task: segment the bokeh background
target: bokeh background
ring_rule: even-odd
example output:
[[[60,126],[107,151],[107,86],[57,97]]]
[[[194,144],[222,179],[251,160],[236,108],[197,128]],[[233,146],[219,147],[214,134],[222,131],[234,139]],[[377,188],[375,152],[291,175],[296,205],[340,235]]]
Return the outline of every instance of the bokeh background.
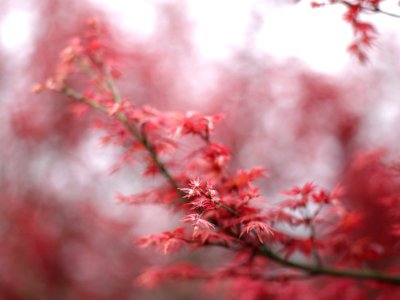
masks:
[[[354,169],[354,158],[365,152],[396,159],[399,148],[400,101],[397,91],[400,84],[398,19],[380,15],[368,15],[364,18],[374,23],[379,31],[375,45],[369,52],[369,63],[362,65],[345,51],[352,38],[351,28],[341,19],[345,8],[335,6],[312,10],[308,1],[193,1],[19,0],[0,0],[0,299],[189,299],[234,297],[222,288],[203,288],[200,283],[171,283],[149,290],[134,285],[134,278],[147,266],[188,259],[206,265],[216,263],[227,252],[183,253],[169,257],[137,248],[132,241],[138,236],[167,230],[179,223],[179,218],[167,209],[152,205],[133,207],[114,203],[115,192],[132,193],[144,191],[152,184],[142,179],[141,165],[123,166],[113,173],[120,148],[100,145],[101,132],[89,127],[89,121],[78,117],[69,109],[67,98],[51,93],[35,95],[29,92],[35,83],[42,82],[53,73],[59,53],[70,39],[81,32],[87,19],[94,16],[109,26],[111,36],[110,45],[114,50],[122,76],[118,83],[122,93],[138,104],[149,104],[161,110],[196,111],[207,113],[224,113],[226,117],[216,131],[216,138],[232,149],[231,169],[263,166],[271,177],[260,183],[264,196],[272,202],[280,200],[277,192],[312,180],[327,188],[356,178],[351,205],[366,210],[377,209],[373,197],[367,201],[362,191],[369,179],[357,175],[362,165]],[[387,1],[383,9],[400,11],[395,1]],[[376,221],[383,224],[376,234],[384,227],[384,211]]]

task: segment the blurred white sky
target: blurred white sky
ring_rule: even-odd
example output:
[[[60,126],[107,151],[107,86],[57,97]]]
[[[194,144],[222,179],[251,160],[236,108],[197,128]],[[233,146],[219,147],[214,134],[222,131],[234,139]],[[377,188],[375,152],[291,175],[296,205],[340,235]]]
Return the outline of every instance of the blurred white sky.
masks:
[[[345,49],[352,37],[351,28],[341,19],[345,8],[338,5],[316,9],[310,8],[310,0],[304,0],[296,4],[277,5],[275,1],[270,2],[263,0],[205,0],[197,1],[183,0],[181,4],[187,8],[194,25],[194,38],[198,51],[207,59],[221,59],[230,54],[231,49],[242,44],[255,12],[263,21],[254,44],[258,49],[279,59],[285,59],[291,57],[296,57],[304,61],[316,70],[331,73],[339,72],[351,59]],[[166,0],[121,0],[117,1],[101,0],[89,0],[104,7],[105,11],[109,12],[112,23],[127,31],[132,31],[137,34],[145,36],[154,30],[157,16],[152,4],[170,2]],[[0,23],[0,39],[5,49],[13,53],[28,46],[31,33],[34,29],[31,25],[33,18],[28,7],[12,10]],[[373,21],[382,35],[390,34],[398,39],[398,29],[400,25],[400,20],[382,15],[365,16]],[[393,12],[400,11],[396,1],[389,0],[385,2],[384,10]]]
[[[233,47],[239,47],[243,42],[254,12],[264,19],[255,43],[258,48],[280,59],[291,57],[297,57],[305,61],[314,68],[330,72],[339,71],[349,58],[345,50],[348,42],[351,37],[351,31],[341,19],[342,8],[329,8],[316,10],[311,9],[309,2],[303,2],[296,5],[284,5],[268,4],[264,1],[201,0],[203,1],[184,1],[185,5],[194,24],[194,39],[198,50],[207,59],[220,59],[228,56]],[[101,0],[90,0],[104,6],[113,16],[112,20],[118,20],[118,24],[123,28],[145,35],[151,31],[156,21],[156,15],[152,7],[151,1],[141,0],[130,1],[126,0],[115,1]],[[152,1],[157,3],[167,1]]]
[[[238,0],[211,0],[193,1],[180,1],[185,5],[194,24],[194,38],[197,48],[204,57],[210,59],[220,59],[230,55],[232,47],[238,47],[242,44],[255,12],[263,21],[255,42],[258,49],[279,59],[286,59],[294,56],[304,61],[314,69],[318,71],[333,73],[340,71],[351,59],[346,51],[347,46],[352,38],[352,32],[350,26],[341,19],[345,8],[338,5],[313,10],[310,5],[311,0],[304,0],[296,4],[276,4],[280,1],[250,0],[246,1]],[[127,0],[112,1],[104,0],[90,0],[102,5],[113,15],[112,20],[118,20],[118,25],[127,30],[132,30],[139,34],[145,35],[152,31],[156,23],[156,14],[153,9],[152,3],[170,2],[166,0],[137,0],[133,1]],[[373,18],[374,23],[382,34],[392,33],[398,36],[398,29],[400,25],[400,20],[386,16],[374,15],[365,18]],[[400,12],[396,1],[388,0],[383,7],[388,11]]]

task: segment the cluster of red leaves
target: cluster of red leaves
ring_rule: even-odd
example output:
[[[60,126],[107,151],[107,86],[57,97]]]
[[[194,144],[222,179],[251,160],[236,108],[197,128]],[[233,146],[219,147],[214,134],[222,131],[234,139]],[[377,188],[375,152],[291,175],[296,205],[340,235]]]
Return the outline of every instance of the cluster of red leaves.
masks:
[[[341,1],[334,0],[330,0],[326,2],[311,2],[311,6],[314,8],[322,7],[326,5],[342,4],[346,6],[346,11],[342,18],[351,25],[353,32],[354,39],[348,47],[348,50],[351,54],[356,56],[360,62],[366,62],[368,59],[367,50],[372,46],[377,35],[377,31],[373,24],[361,20],[362,13],[383,13],[379,7],[382,0],[357,0],[353,1],[339,0]]]
[[[135,105],[133,101],[120,95],[114,82],[117,73],[109,66],[114,64],[100,40],[104,32],[98,24],[92,22],[90,32],[83,38],[75,38],[63,53],[55,76],[46,82],[45,87],[74,99],[80,105],[105,113],[109,117],[96,122],[96,127],[102,129],[106,134],[102,141],[108,144],[117,144],[125,149],[121,164],[131,160],[145,164],[145,175],[163,177],[166,183],[138,195],[117,195],[117,201],[132,203],[160,203],[171,205],[183,214],[181,221],[189,226],[140,238],[137,243],[143,247],[153,246],[166,254],[188,247],[192,249],[212,247],[220,247],[232,250],[233,260],[215,270],[203,270],[189,264],[170,266],[164,269],[152,269],[140,277],[138,282],[151,288],[164,279],[188,279],[199,278],[217,282],[240,279],[256,283],[262,281],[276,281],[285,282],[291,279],[302,279],[318,275],[384,281],[399,284],[400,278],[388,275],[399,266],[381,266],[381,271],[389,274],[365,273],[361,269],[349,270],[345,268],[365,266],[385,253],[385,247],[366,235],[359,236],[355,241],[349,233],[362,226],[363,218],[343,206],[340,199],[343,192],[340,187],[329,192],[310,182],[282,193],[286,197],[275,204],[262,199],[254,181],[267,177],[261,167],[234,172],[227,167],[230,156],[229,149],[211,140],[215,124],[221,119],[220,115],[206,116],[196,113],[161,112],[152,107]],[[352,11],[346,19],[367,36],[371,33],[369,27],[357,21],[358,11]],[[84,73],[90,80],[82,87],[68,86],[68,77]],[[386,203],[398,202],[396,194],[385,198]],[[190,141],[190,147],[182,147],[185,141]],[[399,225],[395,223],[392,229],[394,233]]]

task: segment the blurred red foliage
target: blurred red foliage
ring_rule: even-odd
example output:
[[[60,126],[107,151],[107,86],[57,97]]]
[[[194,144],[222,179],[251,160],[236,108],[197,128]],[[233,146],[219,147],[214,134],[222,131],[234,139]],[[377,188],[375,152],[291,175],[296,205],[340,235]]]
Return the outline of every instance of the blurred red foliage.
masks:
[[[90,203],[66,202],[49,196],[45,196],[40,192],[32,191],[23,199],[15,199],[2,189],[1,220],[2,227],[0,249],[0,283],[0,298],[5,299],[128,299],[132,296],[131,278],[143,265],[144,259],[129,246],[131,242],[129,238],[132,225],[128,222],[116,221],[100,212]]]
[[[122,39],[120,33],[99,21],[103,15],[85,2],[42,0],[35,13],[42,17],[29,58],[25,87],[34,78],[44,80],[32,90],[43,94],[35,97],[24,95],[7,107],[10,126],[1,139],[11,147],[2,151],[2,191],[0,262],[0,295],[6,299],[165,299],[177,297],[203,298],[207,292],[217,299],[396,299],[400,297],[399,234],[400,201],[398,165],[390,159],[397,148],[389,144],[377,145],[365,138],[375,74],[352,75],[342,78],[318,74],[295,62],[266,63],[266,57],[254,55],[250,48],[240,49],[227,62],[211,69],[213,84],[206,87],[193,83],[200,64],[190,40],[190,22],[178,4],[163,4],[158,7],[162,26],[146,41]],[[72,159],[79,156],[93,132],[102,134],[101,144],[122,149],[113,171],[138,164],[144,176],[134,174],[133,180],[152,183],[148,190],[130,195],[118,193],[115,200],[128,204],[161,204],[174,209],[172,230],[140,237],[135,246],[153,247],[165,254],[174,254],[167,262],[148,250],[144,252],[131,244],[134,229],[140,232],[140,211],[127,221],[124,216],[115,218],[94,202],[104,191],[95,180],[71,180],[83,175],[73,167],[81,164]],[[359,20],[362,13],[380,11],[378,2],[358,1],[354,3],[332,0],[329,4],[344,4],[348,9],[344,17],[354,30],[355,39],[349,50],[362,61],[367,59],[365,48],[371,45],[375,32],[373,25]],[[206,289],[177,288],[182,280],[200,280]],[[53,177],[60,166],[68,180],[63,186]],[[148,206],[152,223],[157,223],[162,218]],[[195,106],[200,112],[180,112]],[[133,181],[125,174],[121,179],[129,184]],[[388,149],[375,152],[377,146]],[[95,13],[100,17],[87,19]],[[151,288],[149,293],[140,287]]]

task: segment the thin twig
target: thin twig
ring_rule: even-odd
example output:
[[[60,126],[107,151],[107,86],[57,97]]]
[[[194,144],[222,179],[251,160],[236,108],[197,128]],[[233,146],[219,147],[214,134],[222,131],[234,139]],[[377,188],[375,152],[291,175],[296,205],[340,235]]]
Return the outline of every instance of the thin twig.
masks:
[[[393,13],[385,11],[381,9],[377,6],[370,6],[360,5],[361,10],[365,12],[380,13],[391,17],[400,18],[400,15]],[[341,1],[330,3],[326,3],[323,5],[334,5],[337,3],[341,3],[348,7],[350,7],[359,6],[356,4],[354,4],[348,1],[343,0]]]

